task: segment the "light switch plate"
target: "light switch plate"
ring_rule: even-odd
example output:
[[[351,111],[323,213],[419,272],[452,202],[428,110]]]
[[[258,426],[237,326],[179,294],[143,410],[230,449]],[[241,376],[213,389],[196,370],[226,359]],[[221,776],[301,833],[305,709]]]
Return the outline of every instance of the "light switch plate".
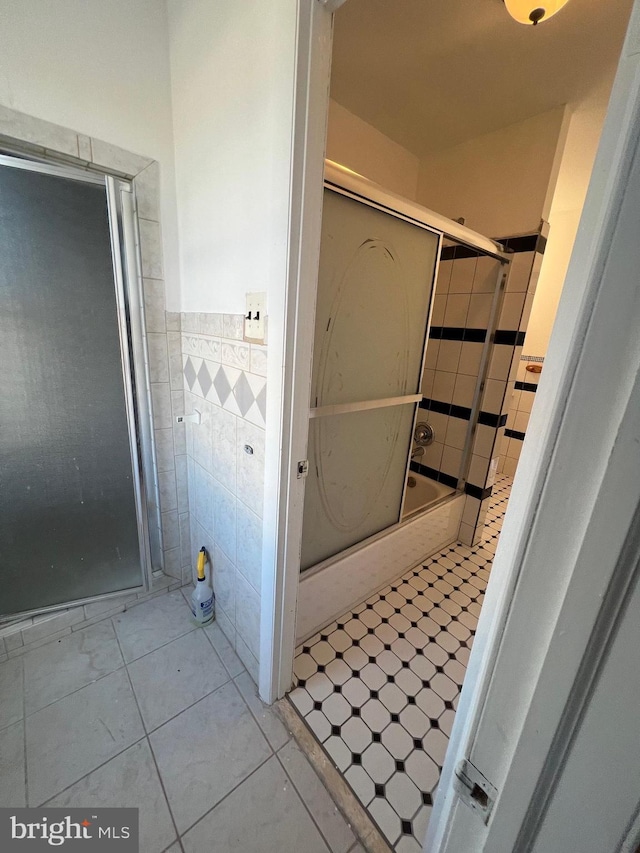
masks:
[[[266,293],[263,292],[259,293],[247,293],[246,298],[246,307],[244,325],[244,338],[251,341],[264,342],[265,336]]]

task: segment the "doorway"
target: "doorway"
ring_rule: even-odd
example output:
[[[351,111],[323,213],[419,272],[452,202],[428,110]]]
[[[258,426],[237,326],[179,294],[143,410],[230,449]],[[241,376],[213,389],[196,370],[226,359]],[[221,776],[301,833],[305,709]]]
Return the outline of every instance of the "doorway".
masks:
[[[2,247],[2,336],[3,464],[1,550],[3,598],[2,617],[18,618],[147,588],[160,546],[157,524],[149,524],[149,497],[153,506],[152,449],[144,439],[144,423],[150,414],[145,373],[145,342],[133,314],[140,301],[131,182],[9,155],[0,156],[0,243]]]
[[[332,703],[333,704],[341,704],[338,702],[334,699]],[[312,709],[311,707],[310,712],[317,710],[316,708],[312,706]],[[325,700],[319,699],[317,700],[313,700],[314,702],[319,701],[321,702]],[[515,381],[515,379],[514,378],[510,378],[510,381]],[[335,724],[331,724],[334,725],[338,726],[341,724],[336,723]],[[325,664],[320,664],[320,666],[325,666]],[[326,698],[328,699],[331,697],[327,696]],[[505,416],[507,413],[508,412],[504,412]],[[341,686],[338,684],[334,685],[337,686]],[[451,780],[449,776],[449,781]],[[368,630],[367,628],[367,632],[368,634]],[[322,636],[320,639],[322,640]],[[336,691],[334,692],[338,692],[340,691]],[[320,670],[319,670],[320,672],[322,671]],[[355,620],[358,621],[360,620]]]

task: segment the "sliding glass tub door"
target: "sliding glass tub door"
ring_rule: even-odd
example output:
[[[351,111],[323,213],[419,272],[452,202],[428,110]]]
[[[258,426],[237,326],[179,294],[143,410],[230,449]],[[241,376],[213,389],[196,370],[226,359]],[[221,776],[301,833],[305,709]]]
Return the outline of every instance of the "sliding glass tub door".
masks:
[[[145,585],[149,551],[144,516],[132,390],[125,291],[114,272],[115,253],[112,249],[115,210],[108,198],[109,178],[2,157],[0,166],[0,616],[47,609]]]
[[[440,234],[327,187],[325,191],[315,331],[308,454],[309,467],[305,491],[301,566],[305,570],[399,521],[420,384],[429,312],[440,242]]]

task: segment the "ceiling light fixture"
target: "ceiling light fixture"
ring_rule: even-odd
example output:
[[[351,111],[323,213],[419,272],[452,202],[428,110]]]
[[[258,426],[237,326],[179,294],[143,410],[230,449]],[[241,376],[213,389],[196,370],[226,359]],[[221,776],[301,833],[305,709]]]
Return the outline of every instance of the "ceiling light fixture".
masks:
[[[538,3],[533,0],[504,0],[507,9],[510,15],[518,22],[527,25],[537,25],[539,22],[547,20],[557,13],[569,0],[542,0]]]

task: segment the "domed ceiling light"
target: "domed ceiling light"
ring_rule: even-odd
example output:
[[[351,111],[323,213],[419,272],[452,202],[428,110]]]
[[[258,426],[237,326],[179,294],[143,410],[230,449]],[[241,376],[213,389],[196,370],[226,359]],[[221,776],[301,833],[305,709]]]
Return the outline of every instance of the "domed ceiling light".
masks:
[[[540,0],[540,2],[535,2],[535,0],[504,0],[507,9],[511,16],[518,22],[527,25],[537,25],[539,22],[547,20],[557,13],[570,0]]]

